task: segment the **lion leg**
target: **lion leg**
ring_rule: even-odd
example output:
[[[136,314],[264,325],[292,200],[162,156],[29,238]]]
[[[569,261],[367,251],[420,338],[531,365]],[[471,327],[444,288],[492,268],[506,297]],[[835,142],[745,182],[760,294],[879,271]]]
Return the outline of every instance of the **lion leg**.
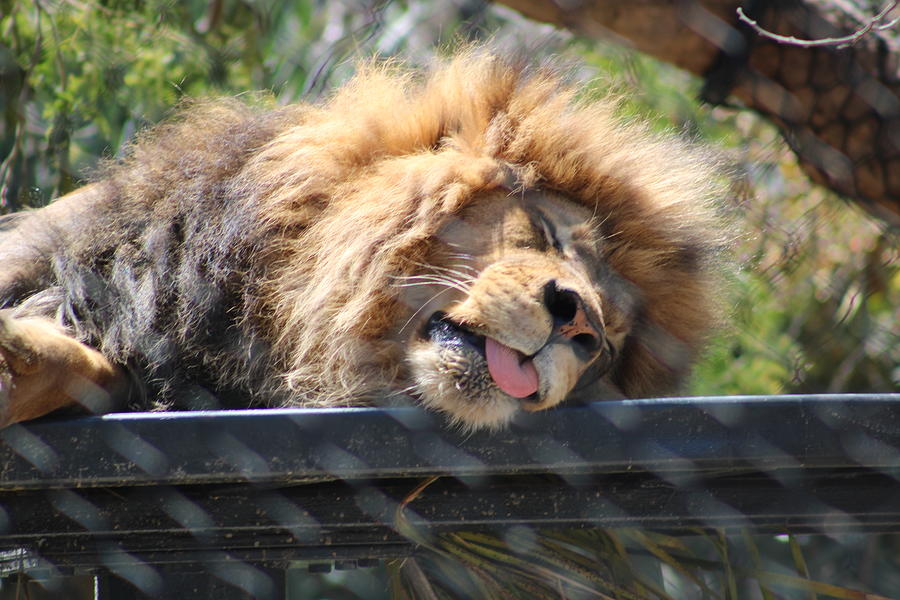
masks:
[[[13,317],[10,310],[0,310],[0,427],[14,423],[33,419],[64,407],[80,405],[92,413],[107,412],[112,408],[112,398],[126,388],[127,378],[123,370],[112,363],[100,353],[70,336],[59,326],[52,321],[42,317]]]

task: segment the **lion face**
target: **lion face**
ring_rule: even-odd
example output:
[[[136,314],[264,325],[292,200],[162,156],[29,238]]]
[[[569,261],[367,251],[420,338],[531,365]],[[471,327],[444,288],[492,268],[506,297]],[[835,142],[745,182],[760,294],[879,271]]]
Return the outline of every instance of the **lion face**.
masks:
[[[420,274],[403,278],[404,298],[417,310],[407,352],[412,382],[423,404],[448,415],[454,421],[469,427],[497,427],[506,424],[517,410],[535,411],[553,407],[567,398],[580,383],[598,379],[610,369],[628,331],[626,317],[603,297],[600,252],[602,243],[590,211],[551,191],[533,191],[521,194],[498,190],[473,203],[440,229],[432,255]]]

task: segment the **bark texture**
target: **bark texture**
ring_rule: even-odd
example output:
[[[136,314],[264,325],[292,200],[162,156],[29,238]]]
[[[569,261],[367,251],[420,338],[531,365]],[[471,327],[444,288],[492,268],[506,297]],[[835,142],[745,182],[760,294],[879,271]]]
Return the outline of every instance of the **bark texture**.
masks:
[[[769,32],[804,39],[843,37],[860,29],[874,16],[850,0],[638,0],[627,2],[608,0],[500,0],[530,18],[551,23],[590,38],[612,38],[706,78],[705,98],[714,103],[739,102],[777,123],[810,178],[860,202],[867,210],[894,225],[900,225],[900,45],[896,31],[873,29],[848,46],[803,47],[770,40],[737,19],[737,7],[741,7]],[[899,8],[890,17],[900,16]]]

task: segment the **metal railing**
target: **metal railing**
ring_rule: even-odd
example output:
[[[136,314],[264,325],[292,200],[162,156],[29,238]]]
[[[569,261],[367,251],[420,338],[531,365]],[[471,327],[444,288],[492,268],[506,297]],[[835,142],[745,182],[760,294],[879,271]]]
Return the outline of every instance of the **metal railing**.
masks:
[[[0,557],[4,574],[35,573],[46,578],[82,573],[118,575],[146,595],[162,597],[209,577],[202,589],[230,589],[237,597],[283,597],[280,570],[292,560],[348,567],[413,554],[417,544],[398,531],[397,516],[424,535],[445,531],[566,528],[636,528],[681,533],[714,530],[726,534],[744,531],[783,533],[886,532],[900,530],[900,394],[657,399],[606,402],[519,416],[508,430],[470,434],[445,429],[438,417],[414,408],[312,410],[272,410],[120,414],[17,425],[0,432]],[[259,589],[228,580],[243,571],[276,583]]]

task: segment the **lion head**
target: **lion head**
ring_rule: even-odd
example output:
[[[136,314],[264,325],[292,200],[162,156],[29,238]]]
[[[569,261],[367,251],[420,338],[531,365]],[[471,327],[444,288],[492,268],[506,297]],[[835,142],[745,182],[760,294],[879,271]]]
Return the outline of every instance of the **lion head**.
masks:
[[[266,211],[264,221],[270,230],[295,233],[279,250],[266,304],[285,363],[285,383],[306,402],[324,403],[381,394],[388,389],[406,391],[423,404],[470,428],[502,426],[520,409],[532,411],[554,407],[568,398],[597,399],[666,393],[676,388],[719,316],[715,259],[726,240],[716,212],[716,167],[709,155],[677,139],[650,134],[642,124],[620,122],[613,101],[578,101],[578,90],[553,69],[530,67],[475,49],[457,56],[420,77],[395,67],[370,65],[324,106],[308,113],[300,124],[286,130],[252,158],[246,170]]]

